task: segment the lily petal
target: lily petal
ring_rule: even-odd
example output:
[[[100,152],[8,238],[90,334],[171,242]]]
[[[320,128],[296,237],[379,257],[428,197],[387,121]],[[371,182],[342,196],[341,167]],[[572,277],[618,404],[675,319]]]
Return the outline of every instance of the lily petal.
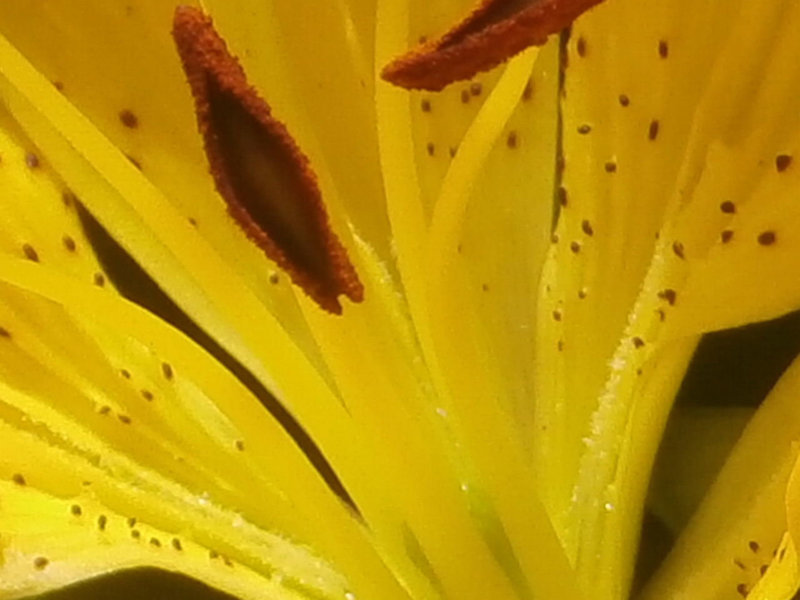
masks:
[[[0,253],[45,263],[79,280],[101,286],[112,285],[103,271],[82,228],[77,209],[77,199],[53,171],[39,151],[16,126],[5,111],[0,111],[0,154],[3,158],[3,168],[0,172],[0,179],[4,193],[5,216],[0,224]]]
[[[795,597],[797,591],[800,586],[800,571],[798,567],[798,558],[796,548],[792,537],[787,532],[783,538],[765,574],[753,588],[747,596],[748,600],[790,600]]]
[[[113,5],[92,0],[81,0],[80,6],[70,2],[7,3],[0,7],[0,30],[49,81],[58,83],[63,95],[71,101],[114,146],[135,162],[149,182],[156,186],[186,224],[190,224],[228,265],[238,265],[237,274],[293,337],[321,371],[324,367],[297,307],[294,292],[288,282],[236,226],[226,212],[225,204],[214,189],[203,153],[202,140],[197,134],[191,97],[170,34],[174,2],[156,3],[143,2]],[[98,77],[115,81],[112,94],[97,94],[96,83]]]
[[[800,435],[800,414],[795,400],[800,384],[800,363],[796,360],[778,382],[747,426],[702,502],[666,559],[642,593],[641,600],[662,600],[700,598],[721,599],[745,596],[762,576],[775,556],[783,535],[787,530],[787,486],[797,460],[796,441]]]
[[[664,288],[641,287],[656,248],[656,236],[661,226],[691,128],[693,109],[724,31],[727,10],[710,3],[689,10],[681,3],[622,2],[600,5],[574,23],[567,48],[563,105],[563,177],[556,196],[561,209],[542,280],[538,327],[535,455],[546,500],[571,555],[577,562],[582,584],[598,597],[625,595],[639,529],[632,523],[646,493],[648,464],[653,459],[669,407],[697,338],[662,348],[658,342],[658,309],[670,310],[669,294],[657,296]],[[675,94],[670,82],[682,80],[681,94]],[[665,260],[680,260],[670,246]]]
[[[791,101],[800,89],[795,58],[800,47],[794,33],[800,24],[800,9],[792,2],[779,2],[757,8],[749,5],[737,18],[697,112],[695,128],[678,185],[682,198],[675,201],[675,235],[684,238],[689,262],[685,277],[682,301],[669,328],[669,335],[681,335],[688,331],[708,331],[776,317],[796,308],[800,295],[794,279],[777,274],[779,269],[792,269],[789,262],[796,254],[796,240],[791,233],[799,213],[794,204],[800,173],[792,157],[800,152],[800,137],[797,133],[800,120]],[[736,297],[735,308],[729,299]]]
[[[3,466],[7,479],[61,498],[64,510],[80,496],[96,500],[112,512],[98,521],[104,532],[114,513],[125,518],[136,517],[147,532],[152,526],[177,536],[171,551],[180,551],[184,541],[197,543],[263,573],[276,568],[292,580],[308,582],[318,577],[302,571],[320,562],[314,557],[301,558],[288,542],[262,528],[277,530],[324,545],[319,528],[337,537],[328,526],[338,521],[359,539],[358,525],[324,485],[300,452],[237,381],[194,345],[147,313],[100,290],[91,290],[51,274],[43,280],[43,267],[2,259],[4,279],[33,290],[34,294],[3,285],[2,319],[7,327],[3,347],[3,441],[15,449],[4,453]],[[43,338],[41,320],[65,324]],[[65,304],[70,313],[36,295],[43,292]],[[123,331],[130,325],[148,342],[144,350],[141,342]],[[302,518],[295,512],[309,499],[309,518]],[[55,409],[46,400],[57,392],[62,401]],[[168,370],[154,356],[171,356]],[[294,554],[299,562],[282,563],[281,557]],[[253,496],[240,493],[255,486],[259,491]],[[313,527],[314,515],[329,514]],[[240,507],[238,515],[219,505]],[[206,490],[206,495],[189,493],[187,489]],[[28,523],[19,522],[22,539]],[[126,530],[123,539],[139,540]],[[358,544],[345,543],[351,554]],[[70,464],[70,470],[55,468],[59,464]],[[182,569],[179,559],[169,568]],[[75,365],[75,353],[85,359]],[[358,570],[366,566],[362,556]]]

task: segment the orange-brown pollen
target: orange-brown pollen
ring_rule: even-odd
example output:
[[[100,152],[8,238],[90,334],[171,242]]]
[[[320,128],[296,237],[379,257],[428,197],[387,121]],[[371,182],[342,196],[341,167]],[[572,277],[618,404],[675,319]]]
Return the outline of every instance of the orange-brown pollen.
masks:
[[[488,70],[504,62],[528,47],[543,45],[549,36],[564,29],[583,13],[603,0],[481,0],[480,4],[463,20],[437,39],[423,42],[415,48],[386,65],[381,74],[384,79],[396,85],[409,89],[441,90],[450,83],[471,78],[480,72]]]
[[[307,158],[284,125],[273,116],[269,106],[248,82],[242,68],[214,28],[211,19],[198,9],[183,6],[174,12],[173,35],[194,99],[198,125],[217,190],[226,202],[228,211],[238,225],[263,252],[289,274],[292,280],[325,310],[337,314],[343,311],[338,296],[343,295],[355,302],[363,300],[363,287],[343,245],[331,229],[316,177]]]

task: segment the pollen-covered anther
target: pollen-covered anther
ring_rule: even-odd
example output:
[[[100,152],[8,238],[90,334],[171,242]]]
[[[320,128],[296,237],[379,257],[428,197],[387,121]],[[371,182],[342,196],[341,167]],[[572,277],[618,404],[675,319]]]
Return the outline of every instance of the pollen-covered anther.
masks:
[[[386,65],[381,74],[384,79],[396,85],[409,89],[423,89],[439,91],[452,82],[469,79],[480,72],[486,71],[502,63],[530,46],[542,46],[547,40],[548,36],[559,32],[568,26],[583,13],[603,0],[481,0],[479,4],[461,21],[440,37],[426,41]]]
[[[180,6],[174,12],[173,35],[194,99],[197,120],[216,187],[236,223],[263,252],[289,274],[293,282],[325,310],[338,314],[343,310],[338,297],[344,295],[354,302],[363,300],[363,287],[343,245],[331,229],[317,180],[309,161],[283,124],[273,116],[269,106],[248,82],[242,68],[214,28],[210,18],[194,7]]]

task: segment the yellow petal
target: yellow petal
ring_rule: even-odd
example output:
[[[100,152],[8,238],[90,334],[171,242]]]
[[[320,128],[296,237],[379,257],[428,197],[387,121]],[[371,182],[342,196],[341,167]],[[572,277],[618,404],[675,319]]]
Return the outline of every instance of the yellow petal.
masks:
[[[301,452],[252,396],[213,359],[148,313],[101,290],[87,288],[27,262],[4,259],[3,278],[38,294],[14,292],[6,285],[3,305],[7,336],[3,341],[3,386],[14,385],[20,392],[5,391],[6,402],[66,441],[76,452],[101,457],[119,487],[141,480],[141,501],[158,497],[174,487],[165,476],[192,490],[203,490],[208,496],[172,491],[173,514],[188,513],[179,522],[191,522],[188,505],[220,504],[238,509],[241,518],[255,525],[238,527],[236,515],[219,516],[214,526],[218,536],[227,537],[225,553],[233,557],[254,552],[251,542],[235,533],[242,527],[258,538],[262,528],[279,531],[316,547],[339,562],[345,571],[351,563],[356,587],[380,589],[382,594],[400,593],[366,539],[359,523],[329,490]],[[49,296],[69,311],[43,301],[37,294]],[[58,407],[49,406],[53,396],[62,398]],[[110,508],[126,507],[124,497]],[[61,323],[61,327],[47,327],[45,323]],[[124,456],[136,458],[136,467]]]
[[[648,507],[675,535],[682,530],[702,500],[754,411],[747,407],[730,406],[718,407],[677,405],[671,417],[661,444],[648,495]]]
[[[779,381],[749,423],[705,497],[665,561],[642,593],[642,600],[734,599],[745,595],[761,577],[772,559],[787,528],[786,491],[790,476],[797,460],[796,440],[800,437],[800,413],[796,399],[800,383],[800,362],[795,361]]]
[[[723,301],[720,294],[732,289],[724,273],[743,274],[737,265],[716,263],[696,279],[704,291],[685,295],[682,281],[701,260],[708,245],[719,245],[718,219],[711,216],[710,201],[720,215],[720,190],[699,196],[705,175],[747,193],[734,162],[728,161],[723,170],[702,171],[718,140],[739,145],[729,156],[745,162],[754,155],[741,140],[765,138],[761,131],[785,131],[788,122],[781,112],[789,106],[774,99],[790,98],[784,72],[777,66],[791,60],[797,7],[783,2],[737,11],[731,4],[606,3],[577,22],[572,31],[564,101],[564,172],[561,215],[542,290],[549,307],[539,313],[542,335],[538,423],[547,428],[537,443],[537,461],[545,466],[546,484],[556,519],[569,519],[567,545],[575,550],[581,580],[600,597],[626,593],[630,558],[639,530],[629,522],[646,491],[646,478],[674,392],[699,331],[707,330],[712,320],[727,326],[752,318],[756,310],[765,318],[775,314],[769,303],[790,304],[789,293],[764,294],[760,305]],[[762,261],[770,237],[750,246],[753,266]],[[740,321],[712,317],[724,303],[740,314]],[[761,201],[753,227],[763,227],[772,210]],[[663,340],[681,335],[681,342],[666,345]],[[751,113],[742,111],[756,101],[763,102]],[[641,373],[644,384],[634,383]]]
[[[132,167],[7,44],[0,42],[0,71],[5,77],[0,80],[0,87],[17,119],[24,124],[47,158],[81,197],[84,203],[178,303],[207,331],[274,392],[317,439],[326,449],[343,470],[361,471],[354,466],[369,456],[355,450],[355,439],[341,404],[321,375],[249,288],[231,272],[220,258],[172,208],[162,195]],[[47,107],[46,113],[56,121],[51,121],[40,112],[39,106]]]
[[[607,368],[615,352],[637,335],[649,344],[646,325],[638,331],[626,330],[655,248],[655,242],[687,140],[693,110],[719,38],[725,34],[725,16],[733,11],[728,5],[717,7],[711,3],[618,1],[601,5],[575,23],[568,47],[569,62],[565,74],[563,141],[564,167],[562,188],[556,196],[562,206],[543,284],[537,397],[540,427],[548,426],[537,435],[538,461],[557,466],[558,472],[545,471],[553,508],[558,513],[568,504],[580,455],[581,439],[589,433],[589,419],[611,374]],[[650,131],[653,122],[660,124],[653,140]]]
[[[228,265],[234,265],[237,274],[261,303],[265,304],[320,369],[322,364],[297,307],[293,290],[287,278],[278,276],[276,269],[246,237],[227,214],[224,203],[214,190],[196,127],[192,102],[170,33],[175,2],[140,2],[112,5],[92,0],[82,0],[79,4],[68,2],[4,3],[0,8],[0,30],[48,80],[58,83],[67,98],[125,155],[134,160],[147,180],[157,187],[185,225],[189,223]],[[98,79],[115,82],[106,93],[97,93]],[[52,109],[45,103],[42,109],[46,114]],[[272,82],[272,88],[281,84],[278,80]]]
[[[748,600],[793,600],[800,585],[800,570],[798,566],[798,558],[793,539],[787,532],[783,537],[764,575],[753,588],[747,596]]]
[[[315,168],[325,171],[329,186],[335,186],[336,199],[326,198],[330,209],[339,202],[361,238],[374,247],[384,261],[390,258],[388,221],[383,200],[383,187],[379,166],[375,107],[372,101],[374,86],[373,64],[375,19],[374,2],[369,0],[320,2],[305,0],[290,3],[249,0],[237,3],[212,0],[203,3],[220,30],[242,62],[252,81],[264,94],[280,119],[286,121]]]
[[[0,183],[4,192],[4,216],[0,225],[0,252],[47,264],[80,280],[98,285],[111,285],[98,262],[81,226],[75,199],[38,150],[15,126],[5,111],[0,110],[0,154],[3,158],[3,167],[0,171]]]
[[[795,278],[784,276],[793,269],[799,243],[793,233],[800,213],[794,201],[800,180],[800,136],[797,132],[800,120],[792,100],[800,90],[796,60],[800,44],[795,34],[800,22],[800,8],[790,1],[757,6],[748,4],[738,17],[699,106],[688,153],[677,188],[682,196],[674,200],[674,232],[686,241],[687,271],[676,273],[675,280],[684,287],[669,333],[682,336],[686,331],[705,331],[773,318],[796,308],[800,294]]]
[[[80,580],[119,569],[143,566],[151,566],[184,573],[241,598],[262,598],[265,592],[278,599],[299,599],[307,597],[300,582],[283,586],[278,578],[264,575],[218,554],[210,554],[209,550],[183,537],[137,521],[132,526],[127,518],[89,496],[62,498],[2,480],[0,484],[0,526],[5,534],[1,545],[3,560],[0,569],[0,598],[16,598],[40,594]]]

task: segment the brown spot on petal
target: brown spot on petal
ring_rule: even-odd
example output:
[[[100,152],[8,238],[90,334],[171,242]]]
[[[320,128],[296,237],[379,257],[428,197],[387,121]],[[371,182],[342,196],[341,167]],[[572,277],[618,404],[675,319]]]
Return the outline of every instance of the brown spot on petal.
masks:
[[[587,47],[586,41],[584,37],[580,36],[577,40],[576,44],[576,48],[577,54],[581,57],[586,57],[586,45]]]
[[[342,244],[331,229],[316,177],[309,162],[283,124],[272,115],[270,107],[247,81],[244,71],[215,30],[210,19],[196,8],[181,6],[174,12],[173,35],[194,98],[198,124],[217,189],[226,202],[229,213],[244,232],[272,260],[289,273],[293,281],[325,310],[338,314],[342,311],[338,296],[344,295],[356,302],[363,300],[363,288]]]
[[[522,101],[526,102],[530,101],[533,95],[534,89],[534,84],[530,79],[526,84],[521,97]]]
[[[142,170],[142,166],[140,161],[133,157],[133,156],[126,154],[126,157],[132,165],[141,171]]]
[[[66,208],[71,208],[77,203],[77,198],[74,193],[69,190],[64,190],[62,193],[62,199],[63,203]]]
[[[676,291],[672,289],[666,289],[658,292],[658,297],[667,301],[671,305],[675,305],[677,297]]]
[[[603,0],[482,0],[471,13],[440,37],[423,43],[385,66],[381,74],[385,80],[408,89],[440,90],[452,82],[471,78],[476,74],[499,65],[528,47],[543,45],[549,36],[562,30],[583,13]]]
[[[684,259],[685,257],[685,253],[683,244],[679,241],[675,241],[672,246],[673,253],[679,258]]]
[[[560,185],[556,192],[558,202],[561,207],[566,207],[568,204],[568,194],[567,189]]]
[[[758,235],[757,240],[760,245],[767,246],[774,244],[776,240],[776,235],[774,231],[765,231]]]
[[[38,570],[43,570],[48,566],[49,562],[48,558],[41,556],[39,556],[34,559],[33,563],[34,567]]]
[[[62,242],[66,250],[70,252],[75,252],[76,248],[76,243],[74,239],[70,236],[65,234],[62,238]]]
[[[172,366],[168,363],[162,362],[161,369],[162,367],[162,373],[166,380],[172,380],[174,376],[174,372]]]
[[[36,169],[41,165],[39,157],[35,153],[31,152],[27,152],[25,156],[25,162],[28,167],[32,169]]]
[[[792,155],[782,154],[777,156],[776,155],[775,163],[777,172],[782,172],[786,170],[791,164],[792,160]]]
[[[658,120],[652,120],[648,128],[648,139],[652,141],[656,139],[659,133],[660,125]]]
[[[125,109],[120,111],[118,116],[119,116],[120,121],[125,127],[133,129],[137,128],[139,123],[138,116],[129,109]]]
[[[35,262],[39,262],[39,257],[37,252],[33,246],[27,243],[22,245],[22,249],[23,253],[28,260]]]

